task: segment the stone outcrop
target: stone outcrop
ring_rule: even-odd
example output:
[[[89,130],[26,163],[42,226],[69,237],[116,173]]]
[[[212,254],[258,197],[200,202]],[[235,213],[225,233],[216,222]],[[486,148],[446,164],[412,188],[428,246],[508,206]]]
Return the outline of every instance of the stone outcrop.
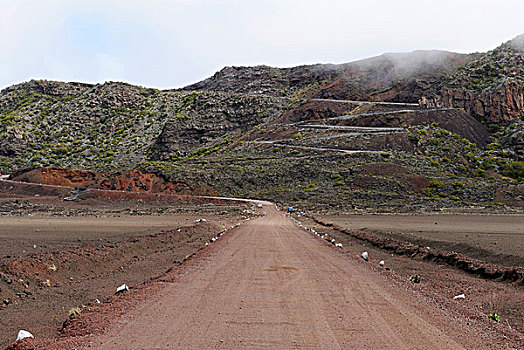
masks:
[[[503,149],[512,153],[515,159],[520,160],[524,160],[524,120],[520,120],[513,123],[507,128],[505,130],[500,138],[499,142]]]
[[[422,106],[430,108],[437,107],[448,107],[463,108],[466,112],[471,114],[480,120],[490,124],[497,124],[504,125],[514,120],[520,119],[524,118],[524,84],[510,83],[499,88],[487,90],[479,92],[448,88],[442,89],[438,96],[429,98],[423,97],[418,101]]]
[[[300,66],[288,68],[278,68],[265,66],[243,67],[226,67],[209,78],[197,83],[187,86],[183,90],[198,90],[219,91],[233,93],[270,95],[274,96],[309,97],[335,99],[366,100],[409,102],[413,101],[412,93],[403,93],[406,84],[402,84],[402,91],[390,91],[386,95],[376,94],[388,89],[399,81],[409,82],[414,79],[438,74],[461,65],[472,60],[476,55],[466,55],[442,51],[415,51],[408,53],[390,53],[354,62],[342,64],[320,64]]]
[[[524,115],[524,45],[524,34],[478,57],[474,60],[448,73],[428,87],[419,102],[423,107],[455,107],[462,108],[476,118],[488,124],[507,125],[513,121],[523,119]]]

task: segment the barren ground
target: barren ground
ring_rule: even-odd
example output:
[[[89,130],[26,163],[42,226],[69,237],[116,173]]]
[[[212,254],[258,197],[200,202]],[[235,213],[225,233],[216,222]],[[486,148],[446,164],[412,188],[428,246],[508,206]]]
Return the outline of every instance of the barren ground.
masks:
[[[366,263],[353,252],[358,246],[345,241],[346,247],[340,249],[301,229],[272,209],[267,209],[268,215],[249,222],[232,231],[159,280],[141,288],[133,289],[124,296],[111,298],[106,304],[92,306],[79,316],[71,319],[64,331],[66,337],[48,342],[35,342],[46,348],[141,349],[234,349],[238,348],[313,349],[518,349],[523,345],[523,337],[503,323],[495,324],[464,300],[455,301],[426,281],[416,285],[410,283],[400,274],[378,267],[374,251],[370,250],[371,259]],[[450,271],[452,281],[457,272]]]
[[[0,208],[12,210],[7,214],[0,216],[0,347],[12,342],[19,329],[29,329],[39,338],[56,336],[60,327],[72,308],[90,304],[96,299],[103,300],[114,293],[117,286],[125,283],[131,286],[139,285],[165,273],[176,261],[183,262],[186,256],[195,252],[220,231],[241,221],[243,205],[165,205],[143,204],[137,209],[136,203],[129,209],[129,203],[117,201],[92,201],[87,205],[81,202],[69,203],[53,198],[33,198],[31,202],[24,199],[2,201]],[[182,214],[158,214],[175,211]],[[195,222],[201,218],[206,218],[205,222]],[[129,215],[130,210],[139,212]]]
[[[2,217],[0,221],[0,260],[46,251],[60,250],[79,247],[85,244],[106,241],[116,242],[146,235],[157,233],[163,230],[172,230],[179,227],[192,225],[201,216],[188,214],[170,215],[143,215],[139,216],[122,214],[117,216],[89,216],[73,217],[51,216],[32,216]]]
[[[341,227],[353,230],[370,231],[389,237],[407,241],[417,244],[459,252],[471,257],[502,266],[524,266],[524,215],[482,215],[462,214],[460,215],[329,215],[320,217]]]
[[[15,349],[53,349],[90,347],[97,348],[325,348],[474,349],[518,349],[524,347],[524,291],[522,284],[487,280],[452,267],[390,254],[332,228],[320,225],[305,217],[298,217],[305,224],[343,244],[342,250],[299,228],[288,219],[266,206],[269,215],[243,224],[204,249],[205,243],[226,227],[241,222],[250,206],[195,203],[164,203],[158,200],[122,200],[94,198],[65,203],[59,189],[34,195],[35,187],[0,186],[0,297],[3,302],[0,306],[0,345],[7,345],[20,329],[29,329],[36,337],[35,341],[17,343]],[[503,266],[510,264],[522,265],[522,216],[442,215],[353,215],[318,217],[352,230],[362,230],[443,250],[453,250]],[[123,283],[131,285],[131,293],[114,296],[115,287]],[[502,317],[498,325],[486,317],[494,311]],[[420,274],[421,284],[410,284],[409,275]],[[81,314],[67,318],[72,307],[80,307]],[[369,263],[360,258],[361,251],[369,251]],[[453,296],[466,293],[466,300],[453,300]],[[385,260],[387,269],[378,266],[378,260]],[[196,222],[196,218],[207,218],[204,222]]]

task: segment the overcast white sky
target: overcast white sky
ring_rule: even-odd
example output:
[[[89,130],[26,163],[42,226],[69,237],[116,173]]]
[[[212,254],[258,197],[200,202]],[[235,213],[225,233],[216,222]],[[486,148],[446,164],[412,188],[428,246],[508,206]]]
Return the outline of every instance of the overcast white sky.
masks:
[[[249,65],[264,64],[282,67],[315,63],[343,63],[388,52],[404,52],[419,49],[440,49],[459,52],[486,51],[524,32],[524,0],[516,0],[316,0],[103,0],[0,0],[0,88],[31,79],[95,82],[113,80],[160,88],[180,87],[202,79],[227,65]]]

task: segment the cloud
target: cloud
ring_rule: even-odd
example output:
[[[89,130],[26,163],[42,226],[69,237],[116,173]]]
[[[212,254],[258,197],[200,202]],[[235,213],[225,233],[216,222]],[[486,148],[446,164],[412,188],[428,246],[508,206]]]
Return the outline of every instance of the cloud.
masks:
[[[163,88],[181,86],[201,79],[226,65],[245,65],[264,64],[287,66],[307,63],[328,62],[340,63],[393,51],[411,51],[417,49],[443,49],[462,52],[485,51],[524,32],[524,25],[520,17],[524,10],[524,2],[513,0],[506,0],[502,6],[491,1],[411,0],[370,0],[366,1],[332,0],[319,1],[307,0],[261,0],[253,1],[231,0],[154,0],[142,1],[106,0],[78,1],[54,0],[0,0],[0,66],[0,87],[33,78],[98,82],[109,80],[122,80],[138,84]]]

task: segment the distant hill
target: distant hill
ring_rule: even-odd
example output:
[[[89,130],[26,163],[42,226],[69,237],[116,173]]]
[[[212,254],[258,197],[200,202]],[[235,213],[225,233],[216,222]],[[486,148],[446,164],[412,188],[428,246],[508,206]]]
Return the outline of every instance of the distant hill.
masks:
[[[401,54],[389,54],[345,64],[300,66],[291,68],[255,67],[227,67],[207,79],[184,88],[164,91],[115,82],[100,84],[70,83],[36,80],[8,87],[0,92],[0,173],[16,171],[20,178],[38,178],[42,168],[80,169],[84,172],[53,171],[45,173],[67,182],[73,175],[78,178],[88,175],[98,180],[89,183],[124,189],[194,192],[269,199],[313,208],[372,208],[392,211],[477,205],[524,205],[524,155],[523,86],[524,78],[523,37],[519,37],[487,53],[466,55],[440,51],[419,51]],[[156,186],[145,184],[154,177]]]
[[[286,102],[263,97],[253,97],[212,92],[197,93],[160,91],[123,83],[87,84],[44,81],[32,81],[7,88],[0,93],[0,156],[4,156],[3,166],[16,167],[31,165],[41,165],[112,171],[131,170],[146,160],[161,157],[166,153],[175,158],[184,158],[201,149],[237,136],[269,118],[282,113]]]
[[[276,96],[343,99],[354,100],[372,100],[381,101],[385,100],[401,102],[417,102],[420,96],[413,96],[407,93],[399,93],[393,96],[383,93],[394,84],[419,78],[436,75],[464,64],[474,59],[475,55],[465,55],[442,51],[415,51],[411,53],[391,53],[359,61],[339,65],[327,64],[321,64],[295,67],[291,68],[277,68],[265,66],[243,67],[226,67],[211,77],[192,85],[187,86],[182,90],[206,90],[248,94],[262,94]]]

